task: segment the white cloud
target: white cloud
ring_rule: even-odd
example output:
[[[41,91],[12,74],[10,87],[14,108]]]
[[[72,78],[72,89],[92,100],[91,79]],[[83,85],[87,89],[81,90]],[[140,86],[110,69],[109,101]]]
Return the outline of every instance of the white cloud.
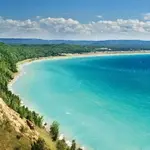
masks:
[[[144,20],[150,20],[150,13],[146,13],[145,15],[144,13]]]
[[[15,37],[34,38],[55,39],[76,39],[81,40],[79,39],[92,40],[113,39],[146,39],[150,40],[150,21],[146,20],[145,21],[141,21],[137,19],[130,19],[126,20],[122,19],[118,19],[113,21],[111,20],[101,20],[96,22],[92,21],[92,22],[84,24],[79,22],[79,21],[71,19],[59,18],[38,18],[38,20],[33,20],[29,19],[27,20],[21,20],[5,19],[1,17],[0,18],[0,37]]]
[[[100,19],[103,18],[103,17],[104,16],[100,15],[95,16]]]
[[[40,16],[36,16],[36,19],[40,19],[42,17]]]

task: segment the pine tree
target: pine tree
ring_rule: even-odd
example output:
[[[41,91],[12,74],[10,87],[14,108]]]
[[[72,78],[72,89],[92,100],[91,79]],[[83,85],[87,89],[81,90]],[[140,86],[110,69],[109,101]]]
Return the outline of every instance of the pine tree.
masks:
[[[59,133],[59,126],[58,122],[54,121],[50,127],[50,134],[52,138],[53,141],[56,141],[58,137]]]
[[[72,145],[70,149],[71,150],[76,150],[76,144],[75,140],[72,140]]]

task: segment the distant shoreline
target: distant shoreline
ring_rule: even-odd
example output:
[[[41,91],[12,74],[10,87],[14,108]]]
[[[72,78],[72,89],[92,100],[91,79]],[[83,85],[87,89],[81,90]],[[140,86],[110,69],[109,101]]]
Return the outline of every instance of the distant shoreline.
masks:
[[[49,60],[57,60],[77,58],[92,57],[97,57],[108,56],[112,56],[129,55],[137,55],[146,54],[150,54],[150,50],[138,50],[140,51],[136,50],[138,51],[112,51],[94,52],[80,53],[82,54],[77,53],[73,54],[67,53],[69,54],[63,53],[59,56],[54,56],[44,57],[28,59],[21,61],[20,61],[16,64],[17,66],[17,71],[14,75],[12,80],[10,81],[8,85],[8,89],[13,93],[16,94],[13,91],[12,86],[18,79],[18,78],[24,74],[22,71],[22,68],[27,65],[31,65],[30,64],[39,62]]]
[[[76,58],[93,57],[97,57],[108,56],[112,56],[129,55],[137,55],[146,54],[150,54],[150,51],[117,51],[111,52],[113,51],[109,52],[111,51],[106,51],[104,52],[94,52],[78,54],[62,54],[62,56],[54,56],[44,57],[29,59],[22,61],[21,61],[16,64],[17,66],[17,68],[18,72],[14,74],[13,80],[10,81],[8,85],[8,89],[14,94],[15,94],[12,87],[14,83],[18,80],[20,76],[24,75],[23,68],[24,66],[29,65],[33,63],[35,63],[47,60],[56,60],[69,59]],[[72,144],[70,143],[72,142],[68,141],[67,140],[68,144]],[[62,138],[62,136],[64,135],[60,134],[60,138]],[[24,102],[22,101],[21,101],[22,103]],[[41,113],[39,112],[38,112],[39,114]],[[28,107],[30,107],[29,105]]]
[[[150,50],[138,50],[140,51],[136,50],[138,51],[106,51],[98,52],[100,51],[94,52],[78,53],[70,54],[72,53],[62,53],[62,55],[58,56],[51,56],[45,57],[33,58],[24,60],[17,63],[17,67],[19,65],[21,65],[25,63],[31,63],[36,61],[47,60],[65,59],[69,59],[79,57],[79,58],[82,57],[94,57],[99,56],[97,57],[102,56],[114,56],[118,55],[116,56],[121,55],[131,55],[146,54],[150,54]]]

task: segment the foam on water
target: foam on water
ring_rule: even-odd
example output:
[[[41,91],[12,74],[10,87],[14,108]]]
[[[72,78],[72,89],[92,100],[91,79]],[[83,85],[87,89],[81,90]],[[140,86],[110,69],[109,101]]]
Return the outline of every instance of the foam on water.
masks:
[[[24,102],[26,105],[30,105],[52,120],[57,120],[61,125],[61,131],[71,139],[75,138],[80,143],[89,149],[100,150],[150,150],[150,74],[150,55],[133,55],[129,56],[109,56],[101,57],[79,58],[63,60],[44,61],[39,63],[34,63],[23,67],[23,71],[27,74],[23,74],[12,86],[14,92],[24,98]]]

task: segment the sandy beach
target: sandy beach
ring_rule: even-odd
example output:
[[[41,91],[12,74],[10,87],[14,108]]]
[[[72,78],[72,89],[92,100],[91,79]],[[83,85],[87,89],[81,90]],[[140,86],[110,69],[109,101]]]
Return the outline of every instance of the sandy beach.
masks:
[[[14,74],[13,80],[10,81],[8,85],[8,89],[13,93],[15,94],[12,88],[12,86],[18,79],[18,78],[24,74],[26,73],[22,71],[22,70],[24,66],[29,65],[32,63],[36,63],[47,60],[51,60],[68,59],[77,58],[90,57],[111,56],[129,55],[135,55],[146,54],[150,54],[150,50],[142,50],[138,51],[112,51],[96,52],[83,53],[79,54],[80,53],[74,54],[62,54],[62,56],[54,56],[44,57],[29,59],[24,60],[17,63],[17,68],[18,72]],[[22,102],[23,104],[23,101]]]
[[[141,50],[139,51],[112,51],[98,52],[94,52],[78,54],[62,54],[62,56],[54,56],[44,57],[29,59],[24,60],[17,63],[18,72],[14,74],[14,76],[13,80],[10,81],[8,85],[9,90],[11,90],[13,92],[12,86],[14,82],[15,83],[19,77],[23,75],[26,72],[22,72],[22,68],[27,65],[32,64],[30,63],[40,62],[44,60],[50,60],[67,59],[75,58],[90,57],[94,57],[107,56],[111,56],[116,55],[114,56],[123,55],[131,55],[146,54],[150,54],[150,50]]]

